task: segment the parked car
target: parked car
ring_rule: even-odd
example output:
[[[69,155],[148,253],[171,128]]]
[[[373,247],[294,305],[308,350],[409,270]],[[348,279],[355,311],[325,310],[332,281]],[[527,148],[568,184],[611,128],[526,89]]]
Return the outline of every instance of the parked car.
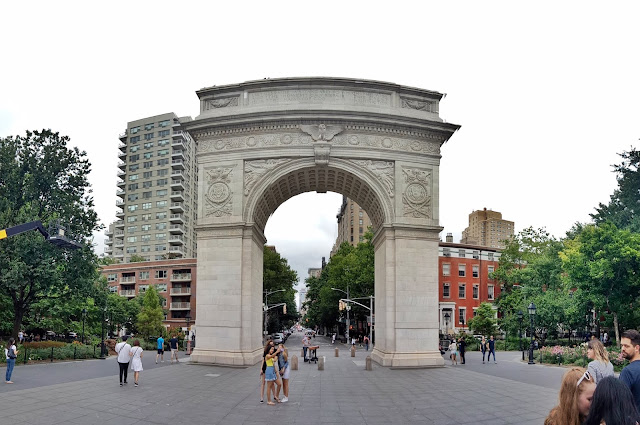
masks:
[[[284,343],[284,334],[282,333],[276,333],[274,334],[273,335],[273,342],[277,344]]]
[[[75,332],[68,332],[67,334],[67,338],[70,339],[76,339],[78,338],[78,334]]]

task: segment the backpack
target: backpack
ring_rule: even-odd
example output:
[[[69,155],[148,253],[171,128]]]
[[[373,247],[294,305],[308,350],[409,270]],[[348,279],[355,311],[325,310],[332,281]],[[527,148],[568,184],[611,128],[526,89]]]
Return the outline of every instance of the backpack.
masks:
[[[7,357],[10,359],[16,359],[17,357],[13,348],[9,347],[7,351]]]

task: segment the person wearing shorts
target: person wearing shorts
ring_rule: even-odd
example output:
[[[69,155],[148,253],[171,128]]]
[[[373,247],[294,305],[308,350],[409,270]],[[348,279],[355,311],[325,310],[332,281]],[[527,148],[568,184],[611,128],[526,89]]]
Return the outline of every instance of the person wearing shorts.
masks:
[[[160,356],[161,362],[164,362],[163,358],[164,348],[164,340],[160,335],[157,340],[157,352],[156,359],[155,363],[157,364],[158,363],[158,359]]]
[[[288,351],[283,343],[279,345],[279,350],[281,353],[278,357],[278,366],[280,375],[282,379],[282,386],[284,397],[279,400],[283,403],[288,401],[289,388],[290,366],[288,359]]]
[[[171,363],[173,363],[173,362],[174,356],[177,363],[178,361],[178,341],[177,337],[174,336],[169,340],[171,352]]]

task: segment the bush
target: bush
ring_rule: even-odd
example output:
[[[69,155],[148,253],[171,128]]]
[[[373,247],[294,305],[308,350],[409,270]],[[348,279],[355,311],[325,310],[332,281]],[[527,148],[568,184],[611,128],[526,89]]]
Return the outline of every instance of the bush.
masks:
[[[42,341],[40,342],[26,342],[21,345],[25,348],[34,349],[41,349],[55,347],[53,348],[58,348],[66,346],[67,344],[63,342],[51,341]]]

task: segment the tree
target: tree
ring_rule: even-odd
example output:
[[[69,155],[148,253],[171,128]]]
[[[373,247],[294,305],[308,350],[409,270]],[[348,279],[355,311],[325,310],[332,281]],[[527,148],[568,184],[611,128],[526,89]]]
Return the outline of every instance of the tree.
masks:
[[[141,310],[137,317],[137,329],[146,339],[150,336],[159,336],[163,334],[164,328],[162,324],[164,313],[160,302],[160,298],[156,290],[153,285],[150,285],[146,291],[143,300],[143,305]]]
[[[265,292],[270,292],[278,290],[283,290],[269,295],[268,300],[269,305],[279,304],[284,302],[287,306],[287,314],[284,314],[282,309],[271,309],[267,314],[268,325],[267,328],[271,332],[280,330],[298,317],[295,299],[295,293],[294,286],[297,282],[298,278],[296,272],[290,268],[286,259],[282,258],[275,250],[265,247],[263,251],[263,288]]]
[[[148,261],[142,256],[137,254],[133,254],[129,259],[130,264],[131,263],[141,262]]]
[[[0,138],[0,228],[5,228],[32,221],[39,220],[46,226],[54,220],[59,220],[67,227],[66,235],[84,241],[91,237],[92,232],[100,228],[93,205],[88,179],[90,164],[84,152],[66,147],[70,139],[49,130],[26,132],[25,138],[20,136]],[[88,294],[98,275],[95,265],[96,259],[90,245],[74,251],[60,249],[48,243],[38,233],[30,232],[2,240],[0,252],[0,293],[11,300],[13,312],[13,336],[19,331],[23,320],[35,303],[47,298],[63,299],[73,294]]]
[[[610,197],[610,202],[606,205],[600,203],[596,209],[597,213],[590,215],[598,225],[607,221],[611,222],[621,229],[626,229],[637,233],[640,232],[640,193],[638,189],[640,186],[640,152],[632,147],[630,151],[619,154],[623,160],[620,164],[613,165],[614,171],[617,175],[618,187]]]
[[[482,302],[476,311],[476,316],[468,320],[468,325],[470,330],[477,334],[486,335],[488,336],[495,335],[497,330],[495,316],[495,311],[494,311],[491,303]]]

